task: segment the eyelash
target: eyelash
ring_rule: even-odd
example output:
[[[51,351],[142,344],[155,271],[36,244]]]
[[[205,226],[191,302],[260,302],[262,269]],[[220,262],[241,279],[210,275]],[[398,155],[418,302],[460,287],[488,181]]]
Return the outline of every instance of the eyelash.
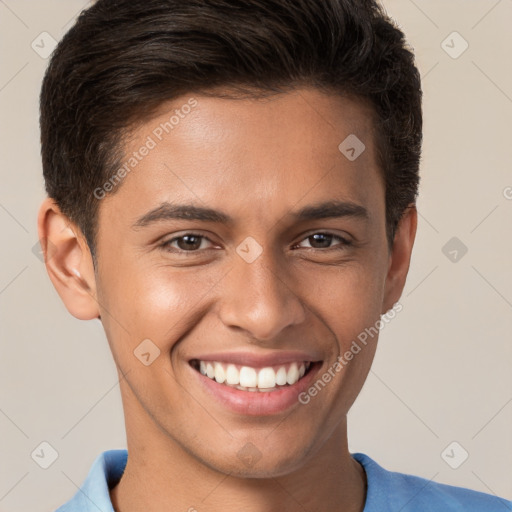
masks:
[[[188,251],[173,248],[172,251],[169,247],[172,242],[179,240],[188,236],[191,236],[210,241],[206,236],[196,233],[190,232],[163,242],[160,246],[164,251],[176,254],[184,254],[188,256],[197,254],[202,251],[200,249]],[[315,235],[320,234],[334,237],[332,240],[336,239],[341,242],[335,246],[323,249],[319,248],[306,248],[314,251],[327,252],[333,250],[343,250],[347,247],[352,245],[353,242],[333,233],[318,231],[309,234],[299,241],[299,243]]]

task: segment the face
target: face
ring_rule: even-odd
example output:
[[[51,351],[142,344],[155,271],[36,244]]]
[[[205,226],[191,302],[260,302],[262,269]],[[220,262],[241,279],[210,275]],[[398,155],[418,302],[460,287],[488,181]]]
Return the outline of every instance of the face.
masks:
[[[88,278],[90,309],[100,316],[120,374],[129,437],[146,435],[177,446],[206,465],[226,473],[245,475],[280,475],[304,465],[342,424],[368,373],[376,346],[376,336],[348,361],[345,355],[355,340],[398,300],[404,284],[416,225],[410,214],[402,223],[392,252],[386,240],[384,183],[376,163],[370,108],[346,98],[324,94],[311,88],[299,90],[265,99],[221,99],[192,94],[163,107],[155,118],[139,126],[125,146],[126,173],[115,192],[100,200],[97,253],[99,264],[96,275],[81,267]],[[366,146],[355,160],[349,149],[344,153],[337,147],[352,133]],[[243,390],[214,381],[209,375],[219,379],[240,377]],[[67,295],[68,309],[80,317],[75,296]],[[296,384],[295,362],[299,371],[303,361],[307,370]],[[246,464],[246,455],[258,458],[258,464]],[[292,383],[273,385],[285,378]],[[335,362],[343,360],[341,371]]]

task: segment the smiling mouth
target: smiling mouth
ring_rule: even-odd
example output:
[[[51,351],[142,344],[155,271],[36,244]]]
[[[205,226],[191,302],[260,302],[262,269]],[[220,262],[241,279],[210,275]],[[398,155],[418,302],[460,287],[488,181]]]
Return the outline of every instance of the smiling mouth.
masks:
[[[192,359],[189,363],[194,369],[206,377],[220,384],[244,391],[261,392],[266,392],[277,391],[294,385],[310,372],[313,366],[319,364],[311,361],[295,362],[257,368],[218,361],[204,361],[196,359]]]

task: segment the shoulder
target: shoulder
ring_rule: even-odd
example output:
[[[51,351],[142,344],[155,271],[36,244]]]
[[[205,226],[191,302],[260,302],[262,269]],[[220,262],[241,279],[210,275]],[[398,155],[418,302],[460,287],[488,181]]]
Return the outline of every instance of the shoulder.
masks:
[[[500,512],[512,511],[512,502],[493,495],[465,488],[439,483],[417,476],[387,470],[368,456],[362,453],[355,453],[351,456],[362,465],[367,475],[368,485],[366,503],[364,512],[382,512],[388,510],[399,510],[403,512],[454,512],[458,511],[471,512]]]

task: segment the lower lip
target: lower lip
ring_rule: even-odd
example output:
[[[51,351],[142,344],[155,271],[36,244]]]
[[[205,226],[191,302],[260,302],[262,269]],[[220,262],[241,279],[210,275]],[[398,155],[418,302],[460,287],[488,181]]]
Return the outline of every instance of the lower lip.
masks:
[[[321,362],[316,362],[311,365],[309,372],[302,378],[294,384],[275,391],[262,392],[256,391],[253,392],[240,390],[217,382],[204,375],[189,365],[192,371],[197,377],[208,394],[214,397],[220,404],[234,412],[241,414],[253,416],[264,416],[276,414],[285,411],[294,405],[301,405],[297,397],[308,388],[314,380],[321,366]]]

